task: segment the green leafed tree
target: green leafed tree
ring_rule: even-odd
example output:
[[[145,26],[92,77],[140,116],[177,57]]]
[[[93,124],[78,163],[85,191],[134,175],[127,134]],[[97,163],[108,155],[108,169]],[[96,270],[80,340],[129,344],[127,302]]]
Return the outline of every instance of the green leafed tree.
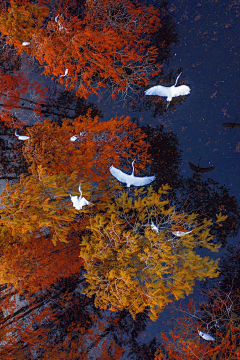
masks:
[[[192,292],[196,279],[201,280],[208,277],[212,278],[218,275],[217,270],[218,260],[213,260],[206,256],[199,256],[196,251],[200,247],[206,248],[212,251],[217,251],[219,246],[212,243],[213,237],[210,232],[211,220],[204,220],[200,223],[197,219],[197,214],[177,213],[174,207],[170,205],[166,197],[169,188],[166,184],[157,193],[150,187],[147,193],[142,190],[135,190],[133,195],[123,191],[120,196],[105,203],[105,209],[90,219],[89,235],[85,236],[83,241],[80,255],[84,261],[84,266],[87,271],[86,280],[90,283],[85,292],[89,297],[95,295],[95,305],[104,309],[108,308],[114,311],[128,309],[133,316],[149,308],[151,318],[155,320],[162,309],[170,302],[182,298]],[[218,221],[222,221],[226,219],[219,214]]]

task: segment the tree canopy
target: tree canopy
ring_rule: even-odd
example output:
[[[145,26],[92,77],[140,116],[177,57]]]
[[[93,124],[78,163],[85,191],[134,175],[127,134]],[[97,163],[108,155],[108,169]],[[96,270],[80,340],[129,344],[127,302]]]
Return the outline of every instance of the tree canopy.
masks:
[[[45,74],[64,82],[64,75],[67,68],[66,86],[70,89],[74,88],[79,96],[87,98],[91,93],[98,93],[100,89],[108,84],[112,90],[113,97],[120,92],[125,92],[138,86],[148,85],[150,78],[161,71],[161,66],[156,63],[158,52],[157,48],[151,45],[150,36],[161,27],[159,12],[152,6],[147,6],[127,0],[117,0],[111,1],[101,0],[97,2],[89,0],[82,7],[82,13],[77,16],[71,16],[64,7],[61,13],[55,14],[52,18],[48,18],[49,10],[46,6],[34,4],[17,4],[12,1],[10,7],[0,15],[0,30],[2,34],[7,36],[9,42],[15,46],[21,52],[25,50],[36,58],[45,68]],[[21,42],[30,42],[30,46],[23,47]],[[42,26],[45,20],[47,25]]]
[[[121,161],[131,158],[136,158],[140,160],[139,165],[139,169],[143,168],[150,159],[147,153],[148,146],[144,140],[146,136],[136,125],[131,122],[129,116],[112,119],[104,122],[99,120],[98,116],[92,118],[89,111],[87,115],[78,117],[73,122],[64,119],[61,126],[47,120],[42,124],[37,123],[32,127],[27,129],[27,133],[30,138],[24,145],[23,152],[27,162],[31,165],[31,171],[34,172],[40,164],[49,175],[57,174],[61,171],[70,176],[75,170],[77,175],[77,180],[92,181],[99,181],[104,180],[110,175],[109,168],[112,164],[119,166]],[[73,135],[77,135],[78,139],[74,142],[69,141]]]
[[[163,186],[156,194],[150,186],[147,194],[141,190],[137,190],[131,195],[123,191],[119,196],[108,200],[105,204],[105,210],[90,218],[89,235],[85,235],[80,254],[84,261],[84,266],[87,271],[86,278],[90,285],[84,292],[88,296],[95,296],[95,306],[106,309],[117,310],[128,309],[133,316],[149,308],[151,318],[156,319],[159,313],[168,303],[181,298],[192,291],[196,279],[203,279],[217,276],[217,261],[211,260],[207,256],[201,257],[196,251],[198,246],[204,247],[212,251],[217,251],[218,247],[211,242],[213,237],[210,233],[211,222],[205,219],[202,223],[198,223],[196,214],[177,213],[164,196],[167,192],[169,186]],[[175,236],[175,231],[187,232],[182,236]],[[222,221],[226,219],[219,214],[218,221]],[[154,224],[158,230],[154,229]]]

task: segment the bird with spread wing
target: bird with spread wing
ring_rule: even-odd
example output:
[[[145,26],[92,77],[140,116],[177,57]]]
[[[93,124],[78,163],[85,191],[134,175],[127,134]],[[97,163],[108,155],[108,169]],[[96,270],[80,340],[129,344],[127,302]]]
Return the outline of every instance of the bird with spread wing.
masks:
[[[139,177],[134,176],[134,161],[132,161],[132,173],[131,175],[127,174],[122,171],[118,169],[113,166],[110,167],[110,171],[113,176],[119,181],[128,185],[126,186],[129,187],[132,185],[135,186],[144,186],[150,183],[154,180],[155,180],[155,176]]]

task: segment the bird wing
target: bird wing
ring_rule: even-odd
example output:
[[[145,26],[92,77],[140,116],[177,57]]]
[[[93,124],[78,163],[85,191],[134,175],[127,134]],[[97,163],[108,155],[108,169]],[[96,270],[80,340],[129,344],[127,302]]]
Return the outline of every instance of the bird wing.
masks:
[[[172,232],[175,236],[180,237],[184,236],[191,233],[192,231],[193,230],[186,232],[182,231],[178,231]]]
[[[119,181],[125,183],[127,183],[127,181],[130,176],[130,175],[127,174],[118,169],[113,166],[111,166],[110,169],[110,173]]]
[[[152,87],[145,91],[145,95],[155,95],[159,96],[168,97],[170,93],[170,88],[172,87],[167,87],[159,85]]]
[[[78,196],[72,196],[70,195],[71,200],[73,204],[73,207],[77,209],[78,211],[79,209],[79,201]]]
[[[174,88],[174,94],[172,96],[174,97],[187,95],[189,94],[191,90],[189,86],[185,85],[180,85],[182,86],[178,86]]]
[[[215,337],[214,339],[211,335],[208,334],[205,334],[204,339],[210,341],[215,341]]]
[[[82,198],[79,203],[80,203],[81,208],[82,207],[86,205],[94,205],[92,203],[87,200],[83,197]]]
[[[204,339],[210,341],[215,341],[215,338],[214,338],[210,335],[206,333],[204,333],[200,331],[199,330],[199,335]]]
[[[151,176],[149,177],[135,177],[133,178],[131,183],[133,184],[131,185],[138,186],[144,186],[150,183],[154,180],[155,180],[156,177],[155,176]]]

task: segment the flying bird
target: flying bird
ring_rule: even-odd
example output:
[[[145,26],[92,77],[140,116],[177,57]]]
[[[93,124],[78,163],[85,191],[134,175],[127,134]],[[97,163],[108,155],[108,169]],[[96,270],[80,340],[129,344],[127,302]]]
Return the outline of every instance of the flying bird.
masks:
[[[15,130],[15,135],[17,136],[19,140],[27,140],[31,137],[28,136],[20,135],[19,136]]]
[[[136,186],[144,186],[152,182],[156,178],[155,176],[145,177],[135,177],[134,174],[134,161],[132,161],[132,174],[130,175],[127,174],[118,169],[113,166],[110,167],[110,171],[113,176],[119,181],[127,184],[127,187],[130,187],[131,185]]]
[[[73,207],[77,210],[81,210],[83,206],[88,205],[94,205],[88,201],[82,196],[81,185],[79,185],[79,187],[80,197],[76,196],[74,196],[70,195],[71,200],[73,204]]]
[[[66,68],[65,73],[64,75],[60,75],[60,77],[63,77],[68,75],[68,68],[67,70]]]
[[[186,85],[181,85],[176,87],[178,80],[181,74],[181,72],[177,77],[177,78],[174,85],[169,87],[165,86],[159,85],[152,87],[145,91],[145,95],[146,95],[150,96],[155,95],[163,97],[167,97],[167,101],[170,102],[174,96],[175,97],[187,95],[190,93],[190,87]]]
[[[30,45],[30,42],[22,42],[22,46],[26,46]]]
[[[201,158],[199,160],[198,166],[195,165],[190,162],[189,161],[189,166],[191,169],[192,170],[197,173],[205,173],[211,171],[216,167],[213,166],[204,168],[199,166]]]
[[[215,341],[215,338],[214,338],[210,335],[206,333],[204,333],[200,331],[198,331],[198,333],[204,340],[211,341]]]

